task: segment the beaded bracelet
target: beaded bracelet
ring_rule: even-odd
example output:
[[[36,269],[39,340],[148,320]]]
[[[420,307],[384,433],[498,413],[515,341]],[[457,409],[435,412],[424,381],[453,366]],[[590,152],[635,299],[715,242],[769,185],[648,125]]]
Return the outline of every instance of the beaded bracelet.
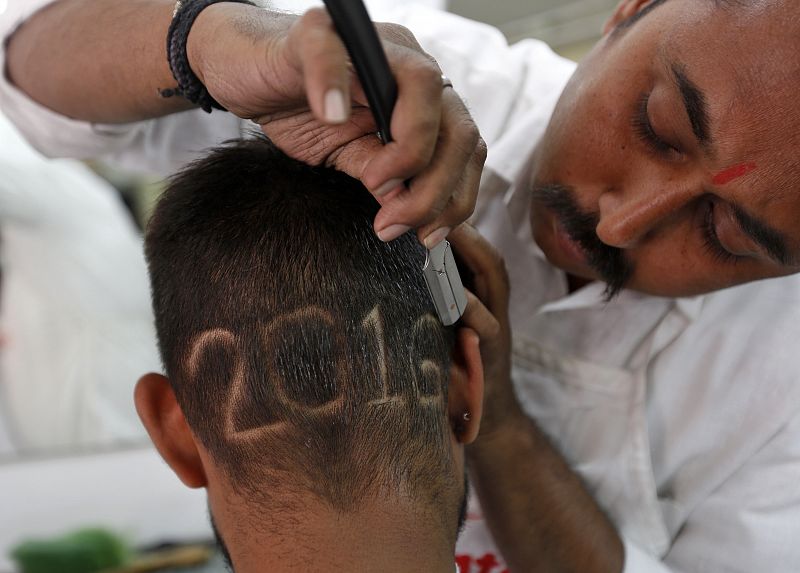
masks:
[[[254,2],[247,0],[179,0],[176,4],[166,41],[167,51],[167,57],[172,74],[177,83],[177,87],[160,90],[160,96],[165,97],[181,96],[197,105],[207,113],[211,113],[212,109],[226,110],[209,93],[206,88],[192,70],[188,61],[187,42],[190,30],[200,12],[209,6],[222,1],[242,3],[255,6]]]

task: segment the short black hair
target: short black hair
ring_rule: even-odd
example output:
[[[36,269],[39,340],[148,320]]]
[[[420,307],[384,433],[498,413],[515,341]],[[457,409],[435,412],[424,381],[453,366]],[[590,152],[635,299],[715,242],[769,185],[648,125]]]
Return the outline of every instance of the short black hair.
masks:
[[[421,271],[425,252],[411,232],[390,243],[382,243],[371,229],[378,203],[358,181],[332,169],[307,166],[284,155],[263,138],[230,142],[172,177],[147,228],[145,243],[159,343],[165,369],[190,427],[238,490],[269,499],[271,491],[309,491],[339,510],[349,510],[368,497],[403,491],[441,505],[445,493],[462,494],[453,468],[446,406],[453,333],[436,319]]]

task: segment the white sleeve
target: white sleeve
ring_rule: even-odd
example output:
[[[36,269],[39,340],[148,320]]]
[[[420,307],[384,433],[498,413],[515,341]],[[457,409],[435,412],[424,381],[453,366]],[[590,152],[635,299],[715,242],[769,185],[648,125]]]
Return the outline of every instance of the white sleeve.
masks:
[[[206,149],[228,139],[239,137],[247,127],[247,123],[232,114],[216,111],[210,115],[198,109],[151,120],[126,124],[96,124],[76,120],[57,113],[34,101],[9,82],[6,73],[0,75],[0,108],[34,148],[48,157],[93,158],[105,158],[123,166],[164,176],[173,172]],[[0,16],[0,35],[3,40],[0,49],[0,69],[5,71],[5,50],[8,39],[23,21],[37,11],[53,3],[53,0],[11,0],[5,13]]]
[[[540,106],[543,102],[559,95],[575,67],[574,63],[557,55],[542,41],[528,40],[509,46],[503,34],[495,27],[436,9],[410,3],[398,3],[398,8],[375,15],[409,28],[425,51],[434,57],[468,106],[487,144],[495,143],[508,129],[518,111],[524,112],[527,108]]]
[[[630,543],[625,541],[625,573],[751,573],[756,572],[783,573],[795,573],[800,570],[800,486],[800,414],[793,419],[756,454],[724,483],[712,492],[693,510],[662,561]]]
[[[398,7],[390,11],[376,13],[375,17],[400,24],[410,29],[424,50],[436,59],[445,75],[452,81],[454,88],[464,100],[488,147],[485,169],[511,182],[524,170],[535,145],[545,130],[561,92],[574,71],[576,64],[555,54],[544,42],[528,39],[509,46],[503,34],[494,27],[435,9],[409,3],[398,3]]]
[[[424,49],[436,59],[466,102],[490,150],[489,167],[494,155],[509,161],[518,157],[516,164],[502,166],[501,171],[515,171],[526,158],[519,152],[518,137],[528,142],[535,140],[528,125],[516,138],[514,127],[520,125],[522,116],[535,118],[543,130],[558,96],[574,68],[575,64],[556,55],[543,43],[531,39],[510,47],[501,33],[493,27],[431,8],[411,3],[401,3],[397,8],[376,12],[374,17],[399,23],[411,29]],[[161,173],[171,172],[209,146],[240,135],[246,124],[231,114],[216,112],[209,115],[197,110],[137,123],[120,125],[100,125],[71,119],[39,105],[13,86],[3,74],[0,78],[0,107],[34,147],[49,157],[106,157],[120,163]],[[0,21],[0,33],[5,40],[26,17],[50,2],[35,0],[22,8],[23,0],[15,0],[16,10],[12,9]],[[0,51],[0,65],[5,70],[4,51]]]

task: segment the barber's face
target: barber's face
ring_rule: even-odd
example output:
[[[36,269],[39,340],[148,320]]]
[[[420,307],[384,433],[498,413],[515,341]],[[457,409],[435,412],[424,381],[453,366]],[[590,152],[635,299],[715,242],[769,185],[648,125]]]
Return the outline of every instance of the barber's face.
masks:
[[[759,279],[784,275],[800,271],[800,49],[800,29],[792,0],[745,0],[750,7],[721,7],[716,0],[656,0],[637,20],[607,35],[581,64],[565,90],[534,160],[532,216],[535,239],[551,262],[577,277],[608,280],[613,289],[624,286],[657,295],[685,297]]]

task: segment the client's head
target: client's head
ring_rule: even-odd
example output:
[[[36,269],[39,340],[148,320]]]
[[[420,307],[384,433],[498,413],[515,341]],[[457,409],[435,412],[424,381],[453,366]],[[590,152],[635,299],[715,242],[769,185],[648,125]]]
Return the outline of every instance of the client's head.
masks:
[[[356,180],[329,169],[308,167],[284,156],[265,140],[250,140],[221,147],[175,176],[158,204],[147,231],[146,246],[159,342],[167,377],[151,373],[140,380],[136,393],[137,410],[162,456],[189,487],[207,487],[211,512],[238,572],[300,570],[453,571],[453,550],[466,499],[463,447],[477,435],[483,388],[478,339],[473,331],[444,328],[435,316],[421,270],[425,252],[411,233],[385,245],[371,231],[378,204]]]

